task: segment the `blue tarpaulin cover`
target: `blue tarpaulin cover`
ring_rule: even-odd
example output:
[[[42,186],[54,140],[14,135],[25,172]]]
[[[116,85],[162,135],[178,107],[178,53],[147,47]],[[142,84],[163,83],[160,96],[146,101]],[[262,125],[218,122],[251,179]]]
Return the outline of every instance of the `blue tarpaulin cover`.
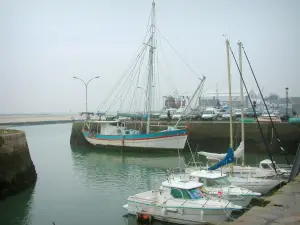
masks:
[[[220,161],[214,165],[208,168],[208,170],[215,170],[230,163],[234,162],[234,156],[233,149],[231,148],[229,148],[227,153],[225,157]]]

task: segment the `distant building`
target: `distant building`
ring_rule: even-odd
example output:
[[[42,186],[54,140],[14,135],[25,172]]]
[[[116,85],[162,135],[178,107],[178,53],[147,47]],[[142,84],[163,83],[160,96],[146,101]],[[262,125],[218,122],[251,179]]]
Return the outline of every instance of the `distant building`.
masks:
[[[269,98],[265,98],[268,108],[274,110],[278,110],[282,116],[286,114],[286,108],[288,108],[288,113],[290,116],[294,114],[299,114],[300,112],[300,97],[288,97],[288,103],[286,98],[271,99]]]

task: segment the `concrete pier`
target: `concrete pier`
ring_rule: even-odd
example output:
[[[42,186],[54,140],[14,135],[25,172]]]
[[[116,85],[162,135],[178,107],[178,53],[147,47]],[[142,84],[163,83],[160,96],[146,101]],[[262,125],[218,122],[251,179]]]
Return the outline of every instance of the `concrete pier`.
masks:
[[[201,150],[205,150],[214,149],[215,152],[218,148],[220,152],[224,152],[224,146],[229,146],[229,122],[219,121],[210,122],[196,121],[186,122],[188,121],[183,121],[178,125],[185,128],[189,123],[190,130],[189,137],[189,141],[194,150],[198,143]],[[283,145],[289,153],[293,154],[296,153],[297,148],[300,141],[300,124],[280,123],[282,124],[275,124],[279,136]],[[258,126],[256,123],[245,123],[245,149],[251,149],[251,153],[256,152],[264,153],[266,152]],[[71,138],[71,143],[76,144],[87,144],[81,132],[83,126],[83,122],[75,122],[73,124]],[[274,133],[270,124],[262,124],[262,128],[264,135],[270,144],[273,136],[272,147],[273,153],[279,153],[281,151],[275,139]],[[153,121],[151,129],[154,130],[159,130],[164,129],[168,126],[174,125],[174,122],[169,122]],[[240,122],[235,122],[233,126],[234,132],[234,139],[240,140]],[[128,121],[127,124],[128,128],[132,128],[139,129],[141,122]],[[142,127],[145,128],[145,122]]]
[[[48,124],[61,123],[71,123],[75,121],[73,120],[77,120],[81,121],[85,119],[85,116],[81,116],[77,114],[63,115],[58,115],[48,114],[50,115],[44,114],[46,115],[1,115],[0,118],[0,127],[11,126],[34,125]]]
[[[265,199],[265,202],[268,204],[264,207],[254,207],[248,211],[236,220],[229,224],[234,225],[296,225],[300,224],[300,175],[298,175],[293,181],[284,186],[276,192],[271,196]]]
[[[17,194],[22,191],[35,184],[37,177],[34,164],[32,162],[25,134],[23,131],[15,130],[3,130],[3,128],[0,132],[0,201],[11,195]]]

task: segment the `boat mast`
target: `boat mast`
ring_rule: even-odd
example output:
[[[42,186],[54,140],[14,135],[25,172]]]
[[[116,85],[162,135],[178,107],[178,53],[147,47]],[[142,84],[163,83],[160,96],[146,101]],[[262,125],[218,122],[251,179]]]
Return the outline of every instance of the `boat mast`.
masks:
[[[232,104],[231,87],[231,81],[230,66],[230,62],[229,47],[229,41],[230,40],[226,39],[226,44],[227,56],[227,60],[228,76],[229,95],[229,99],[230,115],[230,147],[232,150],[233,146],[233,134],[232,117]],[[231,174],[233,174],[233,167],[232,162],[230,167],[231,171]]]
[[[245,139],[244,122],[244,101],[243,88],[242,71],[242,42],[239,41],[238,43],[239,49],[239,61],[240,75],[240,89],[241,107],[241,138],[244,145],[245,147]],[[245,164],[245,153],[243,153],[242,158],[242,166],[246,165]],[[245,152],[245,148],[244,146],[244,150]]]
[[[228,82],[229,92],[229,99],[230,115],[230,148],[233,148],[233,134],[232,117],[232,103],[231,86],[231,82],[230,65],[230,60],[229,56],[230,58],[229,51],[229,41],[227,38],[226,42],[227,56],[228,78]]]
[[[150,119],[151,115],[152,97],[152,91],[154,71],[154,49],[155,49],[154,45],[155,23],[155,2],[153,1],[152,5],[151,26],[150,30],[151,34],[149,41],[149,44],[148,44],[150,48],[149,51],[149,70],[148,79],[147,98],[147,107],[148,111],[147,122],[147,130],[146,128],[147,134],[150,132]]]

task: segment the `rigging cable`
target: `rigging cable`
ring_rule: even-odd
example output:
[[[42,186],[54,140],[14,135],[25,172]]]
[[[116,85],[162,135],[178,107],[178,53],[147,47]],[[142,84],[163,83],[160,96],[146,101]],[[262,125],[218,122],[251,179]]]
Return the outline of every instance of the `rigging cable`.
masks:
[[[109,107],[106,111],[107,113],[108,111],[111,107],[115,101],[118,96],[119,98],[119,95],[121,91],[127,82],[130,76],[128,76],[125,82],[122,86],[112,102]],[[145,45],[141,52],[138,56],[138,58],[135,64],[134,65],[133,69],[131,70],[135,70],[134,69],[138,63],[141,56],[141,55],[145,53],[146,45]],[[129,74],[132,75],[132,74],[133,73]]]
[[[144,53],[140,61],[139,66],[136,72],[136,74],[138,74],[137,80],[136,82],[136,86],[133,86],[134,90],[132,100],[130,104],[129,111],[130,113],[132,105],[134,100],[136,96],[136,94],[135,94],[137,90],[137,84],[138,86],[141,70],[141,68],[145,55]],[[121,106],[120,107],[121,109]]]
[[[256,119],[258,124],[259,130],[263,139],[264,143],[266,147],[267,152],[274,168],[276,174],[278,174],[275,165],[272,154],[271,153],[267,142],[263,134],[263,133],[259,120],[258,121],[256,110],[254,108],[253,103],[250,97],[247,86],[246,85],[243,77],[239,67],[237,61],[229,43],[229,48],[234,59],[235,63],[237,67],[242,81],[248,96],[249,100],[254,112],[254,115]]]
[[[254,78],[259,91],[265,107],[267,111],[269,118],[271,122],[271,124],[275,134],[277,142],[278,142],[279,146],[282,151],[282,152],[286,152],[286,151],[283,147],[280,140],[276,129],[269,112],[268,108],[266,104],[260,88],[255,75],[252,67],[248,57],[244,48],[242,44],[242,47],[246,58],[248,62],[250,68],[253,76]],[[286,155],[284,156],[286,161],[289,166],[289,161],[286,156]]]
[[[141,44],[138,49],[137,53],[139,53],[138,55],[133,58],[132,59],[129,65],[129,66],[124,72],[121,76],[120,78],[112,89],[108,96],[97,108],[98,109],[102,108],[107,102],[110,98],[115,90],[119,85],[121,82],[130,71],[135,62],[139,59],[140,55],[140,53],[139,52],[143,50],[146,47],[142,45],[144,44]],[[141,50],[141,46],[143,46],[143,47]]]
[[[167,64],[168,64],[166,58],[164,56],[164,52],[162,46],[161,36],[159,36],[160,40],[159,43],[161,51],[161,55],[163,60],[163,63],[167,71],[166,76],[167,74],[168,80],[168,82],[167,82],[170,87],[170,88],[175,90],[177,89],[175,84],[174,83],[172,79],[172,75],[170,70]]]
[[[180,58],[191,71],[198,79],[201,79],[198,75],[191,67],[183,58],[175,49],[171,44],[165,36],[164,38],[164,36],[156,26],[155,28],[158,32],[169,45],[173,50]]]
[[[147,37],[149,32],[151,31],[151,26],[149,29],[150,17],[151,19],[152,9],[151,12],[149,16],[147,27],[148,29],[144,37],[142,42],[139,46],[136,52],[130,62],[128,67],[121,76],[119,80],[118,80],[116,84],[112,89],[108,96],[97,108],[98,109],[102,108],[107,102],[112,95],[112,94],[118,86],[121,81],[126,75],[130,70],[136,61],[139,57],[139,55],[137,55],[144,47],[145,49],[144,43]],[[143,47],[142,49],[140,48]]]

